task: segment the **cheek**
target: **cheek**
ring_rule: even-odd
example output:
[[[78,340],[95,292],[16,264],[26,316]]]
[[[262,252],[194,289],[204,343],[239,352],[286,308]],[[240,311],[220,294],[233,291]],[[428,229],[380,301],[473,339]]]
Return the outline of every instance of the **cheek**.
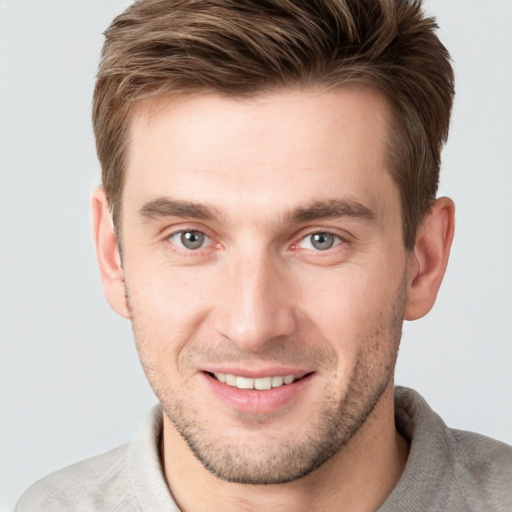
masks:
[[[331,335],[347,333],[362,326],[365,321],[369,320],[374,312],[380,310],[379,305],[383,302],[382,291],[370,274],[363,269],[356,269],[352,270],[346,269],[315,272],[316,275],[302,275],[302,284],[298,287],[300,307],[313,322]]]
[[[130,272],[130,268],[126,269],[126,284],[129,306],[134,329],[137,338],[141,338],[145,342],[158,343],[165,346],[172,346],[174,350],[179,350],[189,338],[197,333],[209,311],[208,305],[214,292],[214,288],[211,279],[206,278],[204,272],[200,272],[193,268],[176,268],[153,265],[145,265],[145,271]],[[153,271],[154,268],[159,268],[158,272]]]
[[[393,325],[399,315],[400,303],[403,293],[403,280],[399,265],[391,266],[384,265],[382,270],[377,266],[373,268],[369,266],[348,268],[348,266],[342,270],[319,273],[315,276],[306,277],[299,287],[299,302],[302,313],[308,323],[315,326],[321,336],[330,343],[340,356],[340,361],[353,360],[366,344],[372,343],[375,338],[381,338],[390,330],[395,330]],[[393,269],[386,272],[385,267]]]

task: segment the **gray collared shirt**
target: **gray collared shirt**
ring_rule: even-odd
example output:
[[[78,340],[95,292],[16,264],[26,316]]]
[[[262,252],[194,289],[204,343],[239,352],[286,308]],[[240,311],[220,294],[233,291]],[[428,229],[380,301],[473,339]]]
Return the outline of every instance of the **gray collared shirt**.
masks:
[[[397,387],[395,393],[397,429],[410,441],[410,452],[405,469],[397,485],[377,512],[445,511],[512,512],[512,447],[477,434],[449,429],[419,394],[410,389]],[[159,445],[162,427],[162,411],[160,406],[154,406],[134,440],[106,453],[75,464],[50,475],[31,486],[19,500],[15,512],[65,512],[121,511],[126,512],[180,512],[165,481],[159,455]]]

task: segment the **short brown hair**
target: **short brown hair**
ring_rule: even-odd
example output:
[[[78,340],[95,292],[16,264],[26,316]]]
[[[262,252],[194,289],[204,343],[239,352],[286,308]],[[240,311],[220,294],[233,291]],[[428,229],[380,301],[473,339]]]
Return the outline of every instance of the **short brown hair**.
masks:
[[[435,20],[423,16],[420,0],[138,0],[112,22],[106,33],[93,101],[93,123],[103,182],[116,227],[119,231],[130,114],[135,102],[152,97],[207,92],[231,96],[245,97],[284,88],[303,88],[312,86],[335,87],[350,83],[363,84],[383,93],[392,106],[393,117],[389,143],[388,167],[399,188],[402,204],[404,246],[414,248],[417,228],[436,197],[439,178],[440,152],[447,137],[454,90],[453,73],[448,52],[437,37]]]

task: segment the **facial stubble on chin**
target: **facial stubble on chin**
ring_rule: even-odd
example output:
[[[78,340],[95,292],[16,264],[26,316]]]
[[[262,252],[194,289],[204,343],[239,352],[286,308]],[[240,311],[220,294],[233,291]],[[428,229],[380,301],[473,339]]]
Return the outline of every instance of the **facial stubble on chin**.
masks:
[[[401,334],[406,293],[406,279],[404,275],[392,312],[378,323],[372,331],[364,333],[355,366],[343,396],[339,397],[336,389],[325,388],[323,399],[318,416],[300,439],[288,441],[265,434],[265,442],[255,447],[248,442],[227,437],[222,433],[212,432],[191,404],[163,385],[154,364],[154,356],[144,338],[145,332],[138,323],[137,308],[131,303],[128,287],[126,295],[139,356],[148,379],[163,408],[165,414],[194,455],[208,471],[224,481],[244,484],[259,485],[279,484],[295,480],[307,475],[319,467],[344,448],[365,423],[385,391],[392,382]],[[245,423],[249,429],[256,430],[259,423],[264,425],[269,418],[255,416],[251,417],[241,414],[239,418],[241,424]],[[332,354],[325,353],[326,365],[333,365]]]

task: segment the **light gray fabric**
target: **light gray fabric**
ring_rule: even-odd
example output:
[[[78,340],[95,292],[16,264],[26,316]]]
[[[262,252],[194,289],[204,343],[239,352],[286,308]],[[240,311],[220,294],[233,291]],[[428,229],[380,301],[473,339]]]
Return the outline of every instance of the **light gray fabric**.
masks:
[[[397,485],[378,512],[444,511],[507,512],[512,511],[512,447],[476,434],[448,429],[439,416],[433,412],[417,392],[404,388],[395,388],[397,427],[410,442],[411,448],[405,471]],[[78,463],[46,477],[29,488],[19,501],[15,512],[80,512],[107,511],[140,512],[179,511],[165,482],[160,462],[158,447],[161,434],[162,414],[160,406],[155,406],[134,440],[107,453]]]
[[[395,392],[395,415],[398,430],[410,441],[410,452],[406,467],[397,485],[378,512],[426,511],[485,512],[512,512],[512,447],[505,444],[477,434],[447,428],[441,418],[434,412],[417,392],[406,388],[396,387]]]
[[[179,512],[165,481],[159,457],[159,448],[162,426],[162,411],[160,406],[154,406],[133,441],[122,445],[106,453],[77,463],[47,476],[30,487],[21,497],[14,512],[118,512],[157,512],[161,511],[172,512]]]

